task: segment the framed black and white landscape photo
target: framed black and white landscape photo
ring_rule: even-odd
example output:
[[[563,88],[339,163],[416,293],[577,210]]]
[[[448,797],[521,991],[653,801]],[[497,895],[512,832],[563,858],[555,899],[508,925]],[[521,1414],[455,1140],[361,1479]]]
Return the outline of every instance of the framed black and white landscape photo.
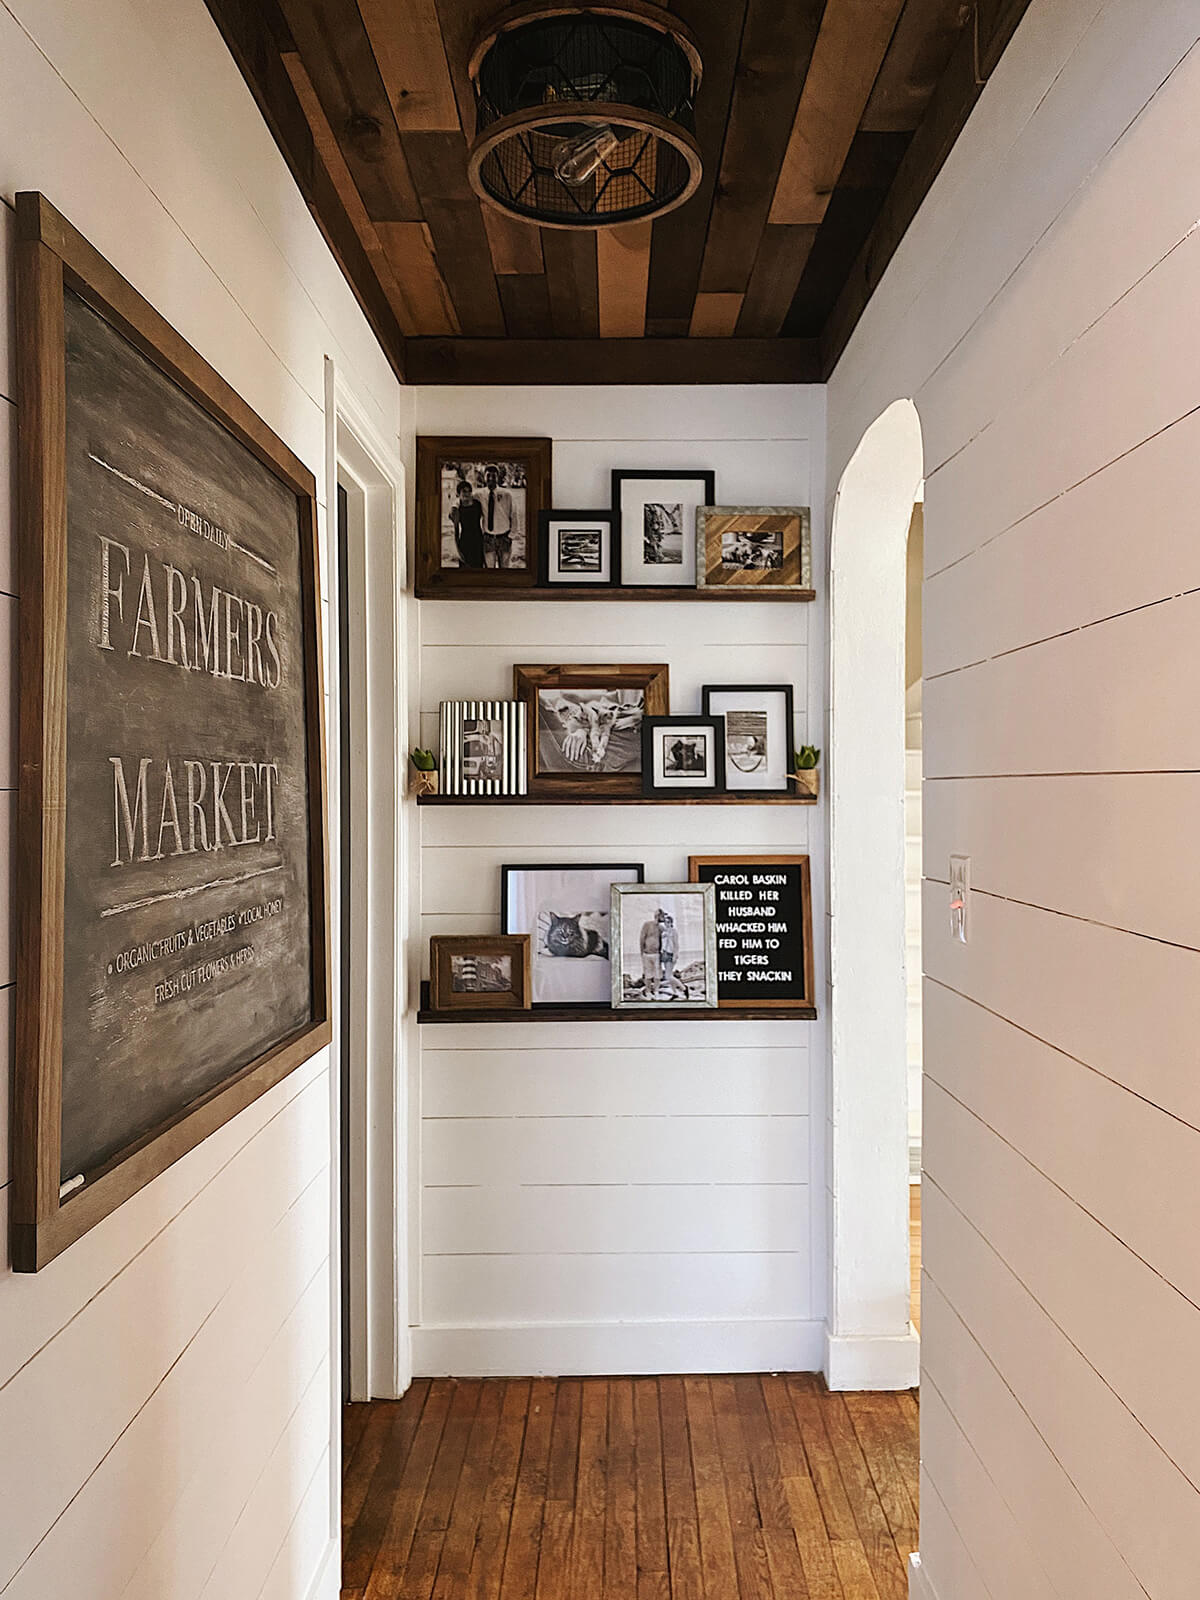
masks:
[[[430,991],[432,1008],[437,1011],[526,1010],[530,1007],[530,983],[529,940],[527,936],[448,935],[433,937],[430,942]]]
[[[729,793],[789,793],[789,775],[794,769],[794,718],[792,685],[777,685],[705,685],[702,690],[702,704],[705,715],[719,718],[724,725],[725,787]]]
[[[614,883],[641,883],[645,874],[641,863],[551,864],[503,865],[501,887],[502,931],[506,934],[528,934],[531,940],[532,1005],[605,1007],[611,1005],[611,891]]]
[[[634,796],[642,794],[642,724],[645,716],[666,714],[668,706],[668,667],[662,664],[581,665],[518,665],[514,667],[514,695],[528,707],[529,739],[529,792],[533,797],[592,797]]]
[[[417,441],[416,550],[416,594],[435,595],[461,589],[500,591],[533,587],[537,572],[536,541],[540,515],[551,501],[552,441],[544,438],[463,438],[422,436]]]
[[[717,716],[698,716],[646,717],[643,722],[643,791],[646,795],[667,798],[722,793],[725,788],[725,733],[723,720]]]
[[[614,536],[616,513],[610,508],[592,511],[554,510],[541,512],[539,532],[539,584],[543,586],[562,585],[612,586],[619,583],[619,553]]]
[[[621,583],[625,586],[694,588],[697,582],[696,541],[698,511],[715,498],[715,472],[706,471],[615,470],[612,475],[612,503],[619,517],[619,555]]]
[[[718,999],[715,891],[711,884],[668,884],[612,885],[612,1004],[615,1009],[647,1008],[661,1010],[717,1007]]]

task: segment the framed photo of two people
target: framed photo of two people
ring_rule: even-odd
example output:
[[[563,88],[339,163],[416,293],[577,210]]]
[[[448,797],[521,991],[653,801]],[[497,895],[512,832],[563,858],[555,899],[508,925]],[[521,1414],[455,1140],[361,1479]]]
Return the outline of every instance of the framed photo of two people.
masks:
[[[538,577],[538,531],[540,514],[551,504],[552,444],[548,438],[487,438],[418,437],[417,445],[416,591],[419,596],[448,595],[463,589],[515,590],[535,587]]]

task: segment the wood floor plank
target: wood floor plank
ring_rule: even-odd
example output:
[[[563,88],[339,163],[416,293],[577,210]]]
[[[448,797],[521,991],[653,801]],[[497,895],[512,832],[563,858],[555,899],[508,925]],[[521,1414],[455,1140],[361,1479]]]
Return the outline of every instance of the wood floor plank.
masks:
[[[499,1426],[504,1382],[492,1379],[483,1381],[477,1409],[468,1438],[467,1449],[454,1498],[433,1595],[435,1600],[461,1600],[470,1571],[490,1468],[493,1447]]]
[[[414,1438],[422,1426],[440,1436],[441,1421],[449,1396],[446,1385],[435,1395],[432,1382],[415,1383],[399,1403],[391,1403],[383,1414],[386,1425],[373,1464],[369,1449],[374,1449],[371,1435],[365,1435],[347,1480],[343,1515],[352,1514],[352,1521],[344,1533],[343,1580],[348,1587],[366,1587],[386,1533],[394,1500],[408,1468]],[[359,1509],[352,1510],[356,1499]]]
[[[597,1600],[603,1593],[606,1520],[608,1419],[608,1379],[589,1378],[582,1381],[578,1458],[571,1557],[571,1579],[569,1592],[573,1600]]]
[[[535,1600],[552,1433],[554,1420],[556,1385],[552,1379],[535,1379],[530,1388],[528,1416],[513,1504],[512,1519],[500,1591],[500,1600]]]
[[[629,1600],[637,1591],[637,1570],[636,1482],[634,1456],[635,1430],[632,1381],[628,1379],[611,1379],[608,1385],[607,1479],[604,1563],[604,1594],[607,1600]]]
[[[693,1472],[683,1380],[674,1376],[659,1379],[659,1388],[667,1535],[671,1592],[671,1600],[703,1600],[705,1592],[699,1540],[699,1521]]]
[[[409,1560],[421,1506],[453,1392],[452,1379],[431,1380],[423,1410],[394,1492],[376,1502],[374,1480],[363,1515],[377,1507],[386,1525],[366,1578],[366,1600],[389,1600],[398,1595]],[[349,1550],[344,1561],[344,1580],[351,1585],[359,1580],[354,1564],[355,1551]]]
[[[666,1520],[666,1506],[658,1381],[653,1378],[638,1378],[633,1384],[635,1443],[636,1503],[636,1554],[639,1577],[639,1600],[644,1586],[647,1595],[654,1593],[651,1583],[642,1584],[642,1576],[665,1575],[669,1572]]]
[[[832,1395],[817,1376],[752,1374],[729,1377],[419,1380],[402,1402],[377,1402],[346,1420],[346,1565],[342,1600],[906,1600],[906,1558],[916,1539],[918,1405],[916,1394]]]
[[[342,1409],[342,1459],[344,1468],[351,1460],[371,1415],[371,1406],[365,1403],[346,1403]]]
[[[738,1593],[730,1512],[717,1441],[715,1419],[709,1380],[705,1378],[687,1378],[684,1385],[698,1517],[705,1592],[709,1600],[725,1600]]]
[[[475,1547],[466,1594],[470,1600],[498,1600],[513,1513],[513,1505],[529,1409],[530,1379],[516,1379],[505,1382],[501,1413],[475,1538]]]
[[[719,1452],[724,1473],[726,1494],[734,1538],[751,1533],[761,1525],[748,1452],[734,1385],[730,1378],[713,1377],[710,1381]]]
[[[832,1395],[823,1412],[826,1427],[863,1547],[881,1600],[907,1600],[908,1587],[900,1555],[893,1536],[891,1525],[881,1503],[872,1471],[863,1454],[861,1445],[842,1395]]]

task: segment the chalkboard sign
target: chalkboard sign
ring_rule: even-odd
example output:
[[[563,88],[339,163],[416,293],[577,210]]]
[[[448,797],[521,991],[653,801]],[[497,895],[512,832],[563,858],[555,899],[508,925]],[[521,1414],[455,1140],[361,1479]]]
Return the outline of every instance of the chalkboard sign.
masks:
[[[29,604],[33,648],[22,655],[20,909],[31,938],[22,941],[18,1002],[18,1106],[13,1259],[33,1271],[327,1040],[324,817],[312,476],[205,364],[36,194],[18,197],[19,349],[21,353],[22,595]]]
[[[811,1007],[814,1003],[809,857],[796,855],[692,856],[689,861],[690,880],[715,885],[718,970],[718,1001],[720,1008]]]

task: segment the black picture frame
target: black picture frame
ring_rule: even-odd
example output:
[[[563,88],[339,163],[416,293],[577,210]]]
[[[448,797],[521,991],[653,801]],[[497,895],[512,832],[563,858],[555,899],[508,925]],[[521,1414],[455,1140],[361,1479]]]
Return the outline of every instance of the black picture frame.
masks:
[[[552,508],[541,511],[538,520],[538,558],[537,581],[541,588],[558,588],[579,587],[601,591],[619,586],[621,581],[621,554],[617,511],[611,507],[595,509],[568,509]],[[554,523],[569,521],[595,521],[607,529],[609,553],[609,573],[607,577],[594,578],[586,575],[556,576],[552,575],[551,536]]]
[[[601,910],[610,914],[611,888],[618,874],[628,875],[622,881],[639,884],[645,882],[645,864],[640,862],[566,862],[505,863],[501,867],[501,930],[504,935],[527,934],[530,939],[531,992],[536,996],[539,983],[539,930],[535,927],[515,926],[512,884],[519,875],[536,875],[594,873],[607,884],[602,895],[597,896]],[[611,974],[598,986],[599,999],[560,997],[532,1001],[532,1009],[569,1009],[588,1010],[611,1005]]]
[[[778,684],[719,684],[702,686],[701,697],[702,712],[707,716],[715,715],[724,727],[725,712],[713,713],[712,706],[713,698],[718,695],[757,695],[778,694],[783,698],[786,733],[786,771],[780,784],[772,787],[749,787],[731,782],[728,766],[728,751],[726,751],[726,793],[751,797],[769,793],[790,793],[789,775],[795,770],[795,734],[794,689],[790,683]]]
[[[697,587],[697,566],[696,519],[704,506],[714,503],[716,496],[716,473],[709,469],[613,469],[611,476],[611,497],[615,519],[615,546],[618,552],[623,586],[690,590]],[[628,559],[625,549],[626,531],[623,504],[623,488],[626,483],[673,480],[700,487],[692,497],[696,502],[691,526],[681,529],[683,545],[679,579],[673,582],[666,579],[639,577],[642,567]]]
[[[684,800],[726,793],[725,731],[723,718],[701,714],[697,716],[678,715],[645,717],[642,726],[642,770],[643,792],[646,796],[665,799]],[[712,783],[655,783],[653,748],[655,734],[658,730],[676,728],[681,732],[703,728],[712,734],[714,771]]]

